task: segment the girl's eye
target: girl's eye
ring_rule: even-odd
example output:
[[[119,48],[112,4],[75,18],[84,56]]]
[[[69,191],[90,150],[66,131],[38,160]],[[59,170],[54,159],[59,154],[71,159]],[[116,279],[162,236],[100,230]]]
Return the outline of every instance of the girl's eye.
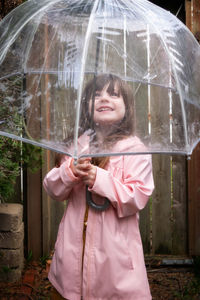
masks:
[[[95,97],[100,97],[100,92],[95,92]]]
[[[114,92],[110,95],[113,97],[119,97],[119,94],[116,92]]]

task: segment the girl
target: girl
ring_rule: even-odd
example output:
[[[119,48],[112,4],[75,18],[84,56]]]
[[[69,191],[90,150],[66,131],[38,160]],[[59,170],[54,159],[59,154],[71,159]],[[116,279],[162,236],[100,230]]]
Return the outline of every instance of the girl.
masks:
[[[44,186],[48,194],[53,198],[60,201],[68,199],[66,211],[60,223],[54,254],[49,275],[49,280],[64,299],[75,300],[150,300],[151,296],[144,261],[143,251],[139,229],[139,211],[144,208],[154,188],[152,173],[151,155],[127,155],[96,159],[96,161],[86,158],[79,158],[76,165],[70,157],[62,157],[60,163],[47,174],[44,180]],[[93,147],[99,151],[107,149],[117,152],[143,151],[145,147],[134,134],[133,117],[133,97],[126,83],[116,76],[102,74],[87,84],[83,97],[82,118],[83,122],[80,127],[84,129],[79,138],[79,145],[84,148]],[[110,202],[110,207],[104,211],[98,211],[86,206],[85,191],[87,186],[95,203],[101,203],[106,197]]]

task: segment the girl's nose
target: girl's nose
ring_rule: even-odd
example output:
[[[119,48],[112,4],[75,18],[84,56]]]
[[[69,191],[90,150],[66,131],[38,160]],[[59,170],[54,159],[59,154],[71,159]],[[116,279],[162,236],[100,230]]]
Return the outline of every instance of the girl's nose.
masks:
[[[109,94],[107,92],[103,92],[101,95],[101,101],[109,101]]]

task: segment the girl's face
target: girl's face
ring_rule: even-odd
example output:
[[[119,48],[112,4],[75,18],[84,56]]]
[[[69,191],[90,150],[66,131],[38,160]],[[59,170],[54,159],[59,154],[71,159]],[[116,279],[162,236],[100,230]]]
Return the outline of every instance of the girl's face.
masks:
[[[125,113],[125,106],[124,101],[121,94],[119,94],[119,93],[117,85],[116,83],[112,92],[108,92],[108,90],[109,84],[108,84],[100,91],[96,91],[95,95],[94,104],[94,112],[93,119],[95,123],[95,124],[102,125],[109,125],[120,122],[124,117]],[[89,112],[91,116],[92,106],[92,98],[89,102]]]

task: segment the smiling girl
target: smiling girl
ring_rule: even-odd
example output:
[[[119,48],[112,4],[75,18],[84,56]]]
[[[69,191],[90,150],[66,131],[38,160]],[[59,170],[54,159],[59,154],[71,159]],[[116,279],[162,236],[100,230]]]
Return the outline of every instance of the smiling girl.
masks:
[[[44,186],[47,192],[52,198],[62,201],[67,199],[67,208],[60,224],[49,276],[50,281],[58,292],[64,299],[75,300],[150,300],[151,296],[147,277],[139,228],[139,211],[144,208],[154,188],[150,155],[130,155],[124,156],[120,155],[93,159],[89,158],[80,158],[75,165],[72,158],[63,157],[57,165],[46,176],[44,180]],[[134,100],[128,85],[116,76],[103,74],[90,81],[85,88],[82,101],[82,114],[80,128],[79,147],[86,149],[93,148],[97,152],[106,151],[119,153],[124,152],[144,151],[145,147],[134,134]],[[95,203],[103,203],[105,198],[109,200],[110,204],[106,211],[97,211],[86,205],[86,187],[89,190]]]

